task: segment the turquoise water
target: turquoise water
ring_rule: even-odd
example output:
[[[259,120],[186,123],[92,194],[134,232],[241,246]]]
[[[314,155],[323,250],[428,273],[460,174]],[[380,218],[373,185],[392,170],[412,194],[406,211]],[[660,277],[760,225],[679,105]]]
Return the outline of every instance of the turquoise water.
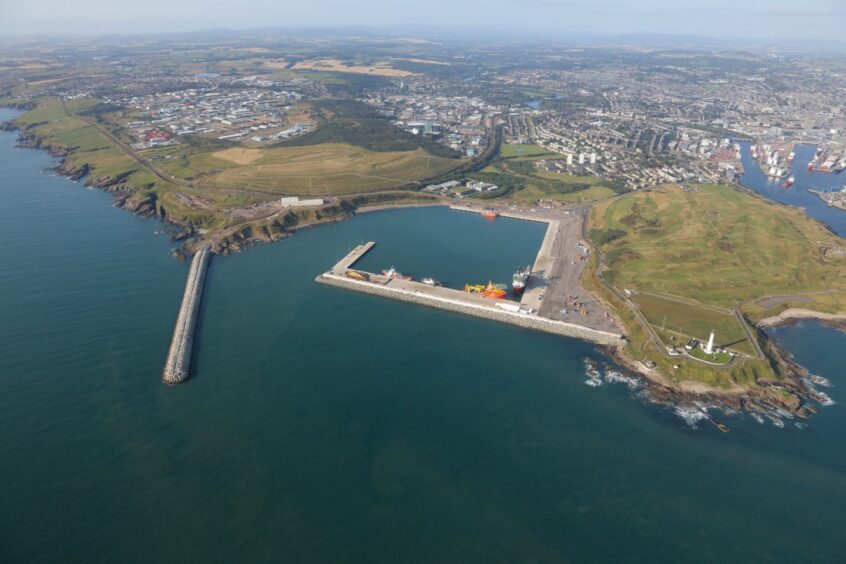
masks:
[[[367,259],[374,270],[392,264],[417,276],[432,274],[457,286],[469,278],[501,280],[533,254],[543,227],[428,208],[366,214],[347,222],[306,230],[283,242],[212,261],[193,380],[175,388],[164,387],[159,380],[188,267],[171,259],[160,225],[111,207],[110,197],[41,171],[52,162],[43,152],[14,149],[12,133],[0,137],[0,241],[0,562],[326,562],[843,561],[846,508],[846,418],[840,405],[825,409],[804,428],[764,426],[742,416],[730,420],[732,432],[725,435],[706,425],[692,430],[670,411],[639,401],[622,385],[585,386],[583,359],[603,357],[588,344],[319,285],[312,280],[362,239],[381,242]],[[814,324],[778,330],[778,336],[800,359],[835,383],[829,395],[843,403],[843,373],[844,334]],[[507,265],[491,262],[501,252]]]

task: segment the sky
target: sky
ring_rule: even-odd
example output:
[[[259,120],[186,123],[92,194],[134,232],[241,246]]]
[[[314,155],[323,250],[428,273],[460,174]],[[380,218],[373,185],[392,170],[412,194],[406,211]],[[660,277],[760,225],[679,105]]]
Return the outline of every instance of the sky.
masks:
[[[713,37],[768,39],[790,42],[801,38],[846,41],[846,0],[413,0],[30,0],[0,0],[0,34],[61,33],[87,34],[198,31],[213,29],[246,29],[258,27],[332,27],[365,26],[377,29],[407,30],[414,27],[464,29],[478,33],[491,32],[524,35],[536,34],[570,36],[667,33]]]

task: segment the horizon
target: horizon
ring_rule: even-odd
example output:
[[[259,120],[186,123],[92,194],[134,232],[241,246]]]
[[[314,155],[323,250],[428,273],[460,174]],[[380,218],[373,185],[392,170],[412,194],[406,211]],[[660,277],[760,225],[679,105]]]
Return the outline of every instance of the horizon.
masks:
[[[6,31],[0,23],[0,40],[85,40],[104,41],[126,38],[166,40],[170,38],[227,35],[246,38],[253,34],[288,33],[302,37],[326,35],[350,36],[357,35],[380,37],[424,37],[447,42],[459,38],[472,41],[482,41],[494,36],[519,43],[552,43],[591,46],[635,47],[654,49],[709,49],[742,50],[746,48],[782,49],[786,51],[800,51],[827,49],[837,52],[846,49],[846,38],[797,37],[789,45],[775,37],[752,37],[685,34],[669,32],[584,33],[544,32],[530,33],[497,28],[480,29],[457,26],[400,26],[380,27],[357,25],[317,26],[298,25],[284,26],[228,27],[221,26],[169,31],[160,30],[142,31],[101,31],[93,32],[73,31]],[[276,39],[265,37],[256,40],[264,41]]]
[[[254,30],[283,30],[324,31],[357,29],[378,32],[421,30],[425,33],[464,33],[480,36],[493,34],[517,37],[584,39],[664,35],[710,40],[784,43],[788,47],[799,40],[844,44],[842,30],[846,28],[846,4],[831,0],[812,0],[800,9],[785,0],[750,0],[739,8],[728,0],[717,0],[706,5],[700,0],[669,1],[665,0],[644,0],[635,6],[612,0],[593,2],[586,0],[475,0],[459,5],[442,0],[431,0],[423,11],[417,3],[376,0],[351,6],[338,0],[316,0],[308,5],[274,5],[268,0],[243,0],[236,9],[228,6],[208,6],[199,0],[184,0],[178,3],[152,0],[142,5],[116,6],[102,0],[84,0],[68,3],[51,0],[35,0],[29,3],[4,6],[5,17],[0,24],[0,36],[101,36],[154,35],[213,32],[248,32]]]

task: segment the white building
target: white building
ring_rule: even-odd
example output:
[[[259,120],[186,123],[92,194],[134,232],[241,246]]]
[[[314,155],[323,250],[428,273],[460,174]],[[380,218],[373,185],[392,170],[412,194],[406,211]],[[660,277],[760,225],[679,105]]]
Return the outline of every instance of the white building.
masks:
[[[324,199],[308,199],[302,200],[298,197],[282,197],[280,200],[280,206],[283,208],[299,207],[312,206],[320,206],[324,205]]]

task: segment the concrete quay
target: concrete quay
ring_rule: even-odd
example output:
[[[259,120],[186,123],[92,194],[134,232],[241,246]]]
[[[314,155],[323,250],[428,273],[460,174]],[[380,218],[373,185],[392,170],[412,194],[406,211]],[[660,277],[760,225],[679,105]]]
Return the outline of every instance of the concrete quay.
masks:
[[[511,324],[530,329],[583,340],[603,345],[616,346],[624,343],[622,334],[611,331],[606,331],[558,320],[549,319],[536,314],[513,311],[520,306],[513,302],[488,298],[462,291],[443,287],[435,287],[418,282],[389,278],[382,275],[349,269],[359,258],[374,246],[374,242],[357,247],[330,270],[314,279],[319,283],[375,295]]]
[[[331,272],[342,275],[349,269],[368,252],[372,249],[376,242],[368,242],[356,247],[332,268]]]
[[[193,343],[207,269],[211,255],[211,246],[207,245],[194,255],[189,272],[179,313],[177,319],[171,344],[162,375],[162,381],[167,384],[177,384],[186,381],[190,374],[190,365],[193,347]]]
[[[585,220],[585,210],[581,208],[558,209],[552,208],[521,209],[490,205],[485,207],[474,205],[450,205],[453,210],[480,214],[490,208],[502,217],[549,224],[533,265],[531,275],[521,300],[521,305],[538,311],[541,317],[614,333],[623,333],[604,306],[580,286],[580,280],[588,261],[591,251],[582,238],[582,227]]]

